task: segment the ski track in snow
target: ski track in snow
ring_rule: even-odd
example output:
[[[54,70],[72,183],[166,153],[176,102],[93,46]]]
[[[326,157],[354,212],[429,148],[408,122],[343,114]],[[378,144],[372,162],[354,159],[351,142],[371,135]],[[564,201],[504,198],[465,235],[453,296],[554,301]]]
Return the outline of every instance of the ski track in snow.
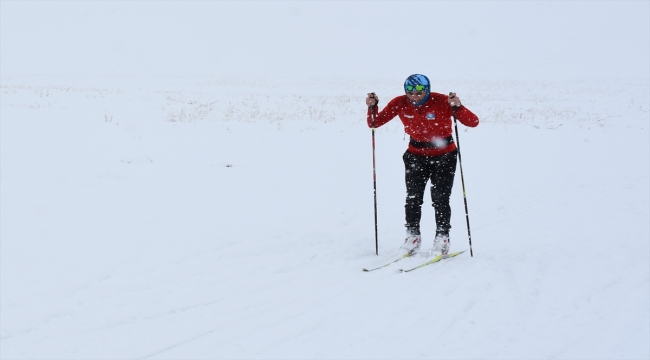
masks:
[[[425,257],[414,257],[370,273],[360,271],[394,259],[403,240],[403,153],[407,147],[398,118],[377,131],[377,182],[380,256],[375,256],[370,132],[365,123],[364,92],[375,90],[384,102],[399,93],[401,80],[384,79],[362,83],[331,79],[316,88],[305,80],[270,78],[251,95],[249,80],[220,78],[105,78],[3,77],[0,124],[1,238],[0,357],[58,359],[118,358],[161,359],[184,358],[650,358],[649,108],[648,80],[559,82],[437,81],[434,91],[445,93],[452,88],[483,121],[475,130],[459,126],[475,257],[468,253],[403,275],[397,271],[424,263]],[[452,252],[468,248],[459,170],[452,196]],[[432,245],[434,226],[428,190],[423,209],[423,250]]]

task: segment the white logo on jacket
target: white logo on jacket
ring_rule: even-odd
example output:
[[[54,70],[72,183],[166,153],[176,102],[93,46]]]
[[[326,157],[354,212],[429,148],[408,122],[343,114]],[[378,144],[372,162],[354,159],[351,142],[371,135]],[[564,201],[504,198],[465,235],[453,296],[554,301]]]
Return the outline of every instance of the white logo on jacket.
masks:
[[[414,115],[406,115],[405,113],[404,117],[412,119],[413,117],[414,119]]]

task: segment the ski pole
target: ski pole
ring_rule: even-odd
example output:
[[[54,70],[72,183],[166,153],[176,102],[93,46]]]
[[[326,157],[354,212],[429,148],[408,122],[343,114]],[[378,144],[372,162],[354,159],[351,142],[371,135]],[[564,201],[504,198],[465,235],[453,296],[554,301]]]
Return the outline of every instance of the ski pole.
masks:
[[[457,107],[453,107],[453,116],[455,128],[456,139],[458,151],[458,156],[461,174],[461,178],[463,194],[467,226],[469,243],[469,246],[471,257],[473,257],[472,245],[470,227],[466,194],[462,164],[462,160],[461,153],[459,137],[456,114],[457,110]]]
[[[377,199],[376,176],[375,153],[375,121],[374,108],[371,108],[371,115],[372,137],[372,144],[373,166],[373,177],[374,199],[374,212],[375,230],[375,234],[376,254],[378,257],[378,235],[377,212]]]

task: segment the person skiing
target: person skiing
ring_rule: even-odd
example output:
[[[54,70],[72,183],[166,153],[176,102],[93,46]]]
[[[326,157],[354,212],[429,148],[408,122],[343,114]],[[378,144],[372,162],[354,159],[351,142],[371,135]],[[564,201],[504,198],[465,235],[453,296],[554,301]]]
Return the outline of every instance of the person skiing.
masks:
[[[427,182],[431,181],[431,200],[435,211],[436,231],[432,250],[445,255],[449,254],[450,242],[449,238],[451,211],[449,201],[453,185],[457,161],[457,148],[452,136],[452,115],[455,108],[457,120],[469,127],[476,127],[479,123],[478,117],[461,104],[459,97],[454,93],[447,95],[431,92],[429,78],[420,74],[413,74],[407,78],[404,84],[405,95],[399,96],[391,100],[382,111],[378,111],[379,98],[374,92],[367,94],[366,103],[368,107],[367,118],[368,126],[378,128],[399,116],[404,126],[404,130],[410,137],[408,148],[403,156],[407,194],[405,207],[406,229],[406,240],[400,248],[412,254],[418,251],[421,245],[420,220],[424,194]]]

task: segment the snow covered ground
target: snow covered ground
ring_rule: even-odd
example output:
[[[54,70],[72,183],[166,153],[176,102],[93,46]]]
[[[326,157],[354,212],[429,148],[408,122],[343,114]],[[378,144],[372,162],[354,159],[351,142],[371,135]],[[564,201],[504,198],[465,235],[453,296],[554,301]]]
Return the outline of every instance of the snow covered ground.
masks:
[[[476,129],[460,129],[474,252],[406,274],[397,273],[398,267],[419,265],[425,258],[409,259],[380,271],[365,274],[360,268],[380,265],[394,258],[403,240],[403,155],[407,142],[397,119],[377,131],[377,168],[379,219],[379,257],[375,256],[370,132],[365,123],[364,93],[376,90],[383,104],[401,92],[402,77],[385,79],[193,77],[171,78],[3,76],[1,88],[0,127],[0,212],[0,357],[4,359],[249,358],[555,358],[626,359],[650,357],[650,133],[648,80],[538,81],[479,81],[432,78],[436,92],[454,91],[483,121]],[[468,249],[459,172],[452,197],[452,250]],[[434,220],[426,193],[423,230],[426,248],[432,244]]]
[[[270,359],[275,358],[650,359],[650,3],[646,1],[428,1],[370,2],[222,1],[0,1],[0,359]],[[376,131],[379,255],[375,255],[371,136],[365,120],[365,93],[378,92],[382,106],[401,93],[403,80],[413,72],[429,75],[435,92],[455,92],[482,120],[477,129],[459,127],[474,251],[403,275],[397,270],[427,261],[419,256],[371,273],[360,271],[394,259],[404,237],[404,188],[402,155],[408,144],[398,119]],[[469,249],[459,171],[452,196],[452,251]],[[427,192],[423,212],[424,249],[432,246],[434,219]]]

